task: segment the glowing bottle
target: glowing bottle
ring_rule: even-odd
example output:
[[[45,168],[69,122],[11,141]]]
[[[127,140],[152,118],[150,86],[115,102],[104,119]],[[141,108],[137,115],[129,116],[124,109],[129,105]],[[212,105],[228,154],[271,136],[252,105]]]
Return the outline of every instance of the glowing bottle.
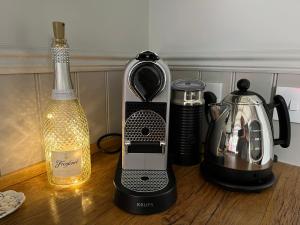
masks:
[[[71,83],[69,60],[69,48],[64,36],[64,23],[60,22],[53,22],[54,38],[51,49],[54,66],[55,79],[54,80],[54,88],[52,92],[52,99],[44,115],[43,122],[43,142],[45,150],[45,155],[48,179],[51,184],[56,185],[68,186],[83,183],[89,179],[91,172],[90,147],[88,125],[85,114],[77,98]]]

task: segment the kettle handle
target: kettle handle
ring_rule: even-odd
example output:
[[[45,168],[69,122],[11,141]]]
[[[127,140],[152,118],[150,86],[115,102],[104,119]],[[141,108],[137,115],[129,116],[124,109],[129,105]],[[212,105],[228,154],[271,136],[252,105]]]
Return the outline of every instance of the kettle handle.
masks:
[[[209,109],[208,111],[209,107],[209,104],[215,103],[217,102],[217,98],[215,94],[213,92],[208,91],[204,92],[205,108],[205,115],[207,123],[211,122],[209,120]]]
[[[278,116],[279,120],[279,137],[278,139],[274,139],[274,145],[279,145],[284,148],[285,148],[289,147],[290,143],[291,135],[291,131],[290,118],[287,105],[284,98],[280,95],[276,95],[275,97],[274,95],[274,105],[277,111]]]

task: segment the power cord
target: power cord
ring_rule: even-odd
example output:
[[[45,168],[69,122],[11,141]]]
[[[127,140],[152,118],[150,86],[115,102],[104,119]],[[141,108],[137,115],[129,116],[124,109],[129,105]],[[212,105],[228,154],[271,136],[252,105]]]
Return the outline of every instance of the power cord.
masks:
[[[122,137],[123,136],[119,133],[109,133],[100,137],[97,141],[97,147],[105,153],[109,154],[113,154],[118,152],[121,151],[122,147],[121,141]]]

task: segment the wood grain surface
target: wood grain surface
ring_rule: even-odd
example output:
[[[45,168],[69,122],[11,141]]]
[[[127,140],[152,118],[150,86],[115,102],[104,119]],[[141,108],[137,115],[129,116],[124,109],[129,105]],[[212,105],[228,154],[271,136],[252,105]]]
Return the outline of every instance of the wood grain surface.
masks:
[[[72,224],[77,225],[90,224],[117,225],[122,224],[135,225],[152,224],[150,225],[169,224],[214,224],[218,225],[223,224],[237,225],[258,224],[279,224],[296,225],[300,224],[300,167],[275,162],[274,171],[278,179],[276,184],[271,188],[260,193],[238,193],[225,191],[218,187],[204,181],[199,171],[199,166],[187,167],[174,166],[177,182],[178,200],[169,210],[162,213],[148,216],[140,216],[128,214],[115,206],[113,202],[113,179],[118,156],[99,152],[93,155],[92,166],[92,177],[88,182],[78,187],[63,189],[48,185],[46,174],[44,173],[5,188],[0,191],[11,189],[24,192],[26,196],[26,200],[22,207],[12,214],[0,220],[0,224],[21,225],[47,225],[62,224],[67,225]]]
[[[46,166],[44,160],[43,162],[37,163],[33,165],[27,167],[11,173],[7,175],[1,176],[0,177],[0,190],[13,185],[30,179],[34,177],[42,174],[46,172]],[[100,151],[102,151],[97,148],[96,144],[91,144],[90,149],[92,155],[97,152]]]

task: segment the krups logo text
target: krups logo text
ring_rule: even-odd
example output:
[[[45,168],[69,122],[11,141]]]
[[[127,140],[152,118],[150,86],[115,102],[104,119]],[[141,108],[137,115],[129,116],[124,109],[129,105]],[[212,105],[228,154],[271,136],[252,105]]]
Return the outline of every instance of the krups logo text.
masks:
[[[154,207],[154,203],[148,202],[143,203],[145,202],[140,202],[142,203],[137,203],[137,207],[144,207],[142,208]]]

